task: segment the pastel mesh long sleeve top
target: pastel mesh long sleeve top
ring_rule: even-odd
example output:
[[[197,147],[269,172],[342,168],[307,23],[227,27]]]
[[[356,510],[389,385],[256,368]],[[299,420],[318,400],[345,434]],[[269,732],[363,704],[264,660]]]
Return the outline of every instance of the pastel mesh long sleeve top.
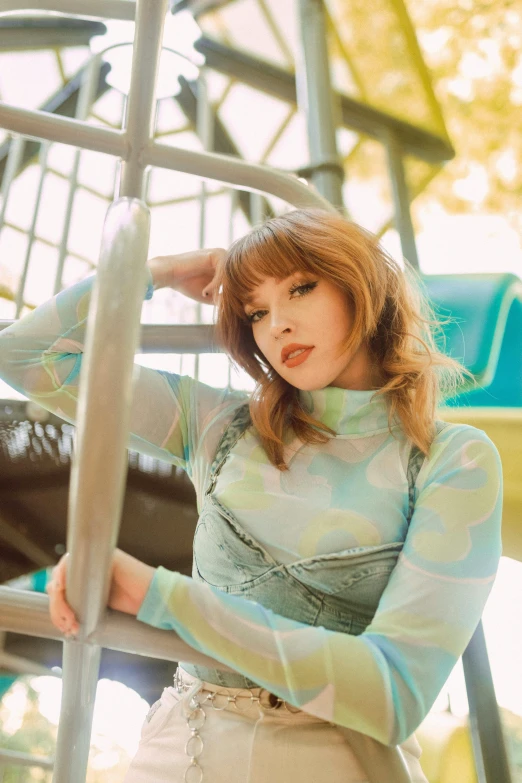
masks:
[[[422,722],[474,632],[494,581],[501,552],[502,471],[497,448],[483,431],[467,425],[450,424],[437,435],[417,478],[417,499],[410,525],[405,524],[408,505],[407,463],[410,446],[398,422],[388,430],[387,402],[370,392],[329,388],[299,394],[307,409],[337,432],[325,444],[309,445],[291,439],[286,447],[287,473],[273,468],[252,428],[232,447],[213,491],[220,503],[232,511],[243,527],[280,563],[293,563],[309,556],[379,544],[405,542],[371,623],[361,635],[353,636],[289,620],[258,603],[158,567],[137,619],[159,628],[175,630],[190,646],[215,658],[309,713],[362,732],[390,745],[403,743]],[[188,377],[137,366],[132,406],[129,447],[185,468],[195,487],[199,509],[208,483],[209,470],[221,436],[248,393],[214,388]],[[89,300],[94,276],[66,289],[0,334],[0,377],[24,395],[74,424]]]

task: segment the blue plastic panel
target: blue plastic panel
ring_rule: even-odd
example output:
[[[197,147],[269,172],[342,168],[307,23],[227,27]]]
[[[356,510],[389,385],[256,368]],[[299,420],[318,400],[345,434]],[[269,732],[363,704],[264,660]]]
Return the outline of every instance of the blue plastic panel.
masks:
[[[440,318],[451,317],[458,320],[444,327],[445,344],[444,349],[446,353],[462,362],[474,375],[479,385],[477,389],[459,395],[445,403],[451,406],[461,405],[515,407],[522,406],[522,281],[514,274],[479,274],[475,275],[425,275],[422,280]]]

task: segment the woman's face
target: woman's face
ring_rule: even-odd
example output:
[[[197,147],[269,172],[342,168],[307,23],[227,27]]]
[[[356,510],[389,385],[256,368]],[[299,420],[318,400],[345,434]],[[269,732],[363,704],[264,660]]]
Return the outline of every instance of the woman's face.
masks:
[[[252,293],[252,299],[244,305],[245,312],[250,321],[255,342],[267,360],[280,376],[298,389],[310,391],[332,386],[349,389],[370,389],[376,387],[372,382],[372,370],[367,350],[363,345],[351,356],[341,351],[341,347],[352,327],[352,317],[346,295],[330,281],[311,272],[298,272],[279,282],[274,278],[266,278]],[[283,350],[294,344],[312,349],[303,352],[300,363],[293,366],[292,358],[284,360]]]

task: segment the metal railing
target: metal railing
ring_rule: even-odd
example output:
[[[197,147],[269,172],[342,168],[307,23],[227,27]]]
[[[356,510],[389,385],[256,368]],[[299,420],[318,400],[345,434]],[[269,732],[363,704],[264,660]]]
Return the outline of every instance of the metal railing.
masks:
[[[43,780],[47,783],[50,779],[50,773],[52,772],[54,765],[53,759],[45,757],[37,756],[12,750],[0,749],[0,783],[4,780],[5,773],[11,768],[17,770],[16,776],[15,780],[22,782],[22,773],[24,769],[32,768],[36,768],[49,772]]]
[[[77,415],[77,449],[71,472],[68,518],[67,548],[70,554],[67,578],[67,599],[81,623],[77,641],[64,640],[62,702],[53,781],[57,783],[80,783],[85,780],[101,647],[106,646],[173,660],[207,660],[172,634],[145,627],[134,619],[106,612],[111,557],[117,540],[125,486],[134,356],[138,346],[149,237],[150,212],[142,200],[145,167],[152,165],[191,173],[204,178],[217,179],[236,187],[270,193],[297,206],[316,206],[332,210],[331,204],[297,179],[274,170],[210,153],[199,153],[168,147],[153,141],[154,96],[167,0],[137,0],[131,79],[124,126],[121,131],[88,125],[82,119],[74,120],[0,104],[0,125],[12,132],[112,154],[122,159],[119,199],[109,208],[103,232],[102,248],[90,306]],[[47,597],[2,588],[2,626],[7,630],[60,638],[47,617]],[[97,8],[104,17],[128,6],[126,2],[85,3],[81,10],[75,0],[75,13]],[[71,11],[71,3],[38,3],[39,9]],[[9,11],[24,5],[9,3]],[[101,389],[110,389],[110,394],[96,393]],[[105,336],[109,331],[113,337],[108,344]]]

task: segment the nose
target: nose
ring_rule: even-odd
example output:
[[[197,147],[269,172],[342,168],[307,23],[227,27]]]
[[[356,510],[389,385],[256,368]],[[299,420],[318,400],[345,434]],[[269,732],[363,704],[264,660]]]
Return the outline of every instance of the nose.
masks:
[[[269,327],[270,333],[273,338],[278,338],[284,334],[290,334],[295,330],[294,315],[290,308],[283,302],[274,302],[270,307],[268,313],[265,317],[269,322]]]
[[[289,324],[281,321],[281,319],[274,319],[270,325],[270,332],[273,338],[277,339],[284,334],[288,334],[291,333],[291,328]]]

